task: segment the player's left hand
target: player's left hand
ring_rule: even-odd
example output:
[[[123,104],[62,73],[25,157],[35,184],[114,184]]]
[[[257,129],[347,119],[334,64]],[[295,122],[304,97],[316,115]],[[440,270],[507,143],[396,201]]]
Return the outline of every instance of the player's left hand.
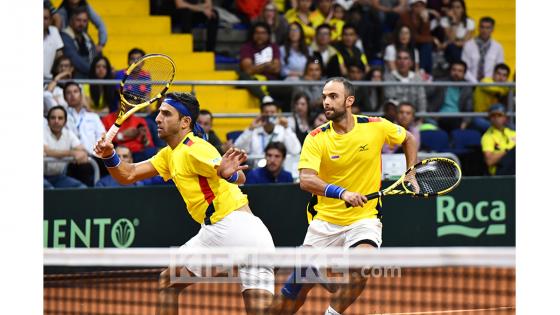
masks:
[[[250,167],[247,165],[242,165],[247,159],[247,154],[244,150],[232,147],[223,155],[222,160],[218,169],[218,175],[226,179],[232,176],[236,172],[240,170],[245,170]]]
[[[345,201],[347,203],[354,207],[359,207],[357,206],[363,207],[367,201],[367,197],[359,193],[346,190],[342,194],[341,199]]]

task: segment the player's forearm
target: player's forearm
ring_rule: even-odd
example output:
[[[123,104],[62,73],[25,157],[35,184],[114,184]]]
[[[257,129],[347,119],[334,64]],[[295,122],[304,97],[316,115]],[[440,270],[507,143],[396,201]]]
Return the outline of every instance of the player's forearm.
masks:
[[[300,173],[300,188],[305,191],[307,191],[313,194],[318,195],[324,196],[325,194],[325,189],[328,184],[321,179],[316,175]]]
[[[417,142],[415,138],[411,133],[407,131],[407,134],[405,139],[402,144],[402,147],[405,155],[407,167],[408,168],[416,164],[417,158]]]
[[[122,161],[119,165],[115,167],[107,167],[109,174],[119,183],[123,185],[128,185],[133,183],[137,181],[135,177],[135,166],[136,165]]]
[[[59,158],[70,157],[72,156],[72,150],[55,150],[47,148],[44,149],[44,150],[47,157]]]

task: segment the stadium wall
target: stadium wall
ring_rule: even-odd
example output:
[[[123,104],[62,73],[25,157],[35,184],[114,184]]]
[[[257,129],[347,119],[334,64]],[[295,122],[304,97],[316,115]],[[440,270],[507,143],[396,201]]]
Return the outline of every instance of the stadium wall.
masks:
[[[44,191],[44,247],[159,247],[180,246],[199,231],[199,225],[188,215],[183,200],[174,186],[132,188],[61,189]],[[476,177],[464,178],[460,186],[449,195],[431,199],[420,199],[405,197],[389,197],[383,199],[383,247],[417,246],[515,246],[515,176],[499,177]],[[246,186],[241,189],[249,195],[250,205],[254,213],[261,218],[272,234],[276,246],[299,246],[302,242],[308,225],[305,210],[310,194],[303,192],[296,184]]]

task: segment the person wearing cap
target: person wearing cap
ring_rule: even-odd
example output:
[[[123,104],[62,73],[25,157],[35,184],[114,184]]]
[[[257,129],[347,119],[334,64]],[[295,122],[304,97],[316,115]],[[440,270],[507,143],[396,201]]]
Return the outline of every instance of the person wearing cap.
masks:
[[[243,172],[249,166],[241,166],[247,159],[247,154],[242,150],[230,148],[222,158],[217,150],[208,142],[203,139],[204,131],[196,122],[200,108],[198,101],[191,93],[167,93],[160,107],[156,122],[158,126],[158,136],[168,144],[149,160],[134,164],[121,160],[115,151],[112,143],[106,141],[104,134],[97,142],[94,149],[96,154],[102,158],[110,174],[121,184],[130,184],[159,174],[165,181],[172,179],[184,200],[189,213],[201,226],[199,233],[192,238],[180,248],[181,254],[187,255],[210,247],[249,247],[265,251],[275,249],[271,235],[260,219],[253,215],[249,207],[247,195],[243,194],[237,185],[245,183],[245,176]],[[240,266],[239,270],[245,307],[248,314],[263,314],[272,301],[274,290],[274,275],[272,266],[263,266],[252,268]],[[203,267],[185,261],[184,265],[172,270],[168,268],[161,273],[158,283],[159,290],[156,314],[178,314],[180,291],[193,283],[172,281],[180,271],[182,276],[186,270],[189,277],[202,277]],[[166,209],[157,209],[164,215]]]
[[[485,162],[488,167],[489,175],[504,175],[515,174],[515,158],[516,136],[516,132],[506,126],[507,118],[504,105],[498,103],[490,106],[488,113],[491,125],[483,135],[481,140],[481,144]]]
[[[298,139],[296,134],[288,127],[288,122],[286,118],[280,116],[279,107],[269,95],[263,98],[260,110],[260,114],[256,117],[248,128],[244,130],[242,134],[235,141],[234,146],[244,150],[250,155],[255,156],[264,156],[266,146],[272,142],[281,142],[286,146],[288,155],[298,155],[301,151],[301,144]]]

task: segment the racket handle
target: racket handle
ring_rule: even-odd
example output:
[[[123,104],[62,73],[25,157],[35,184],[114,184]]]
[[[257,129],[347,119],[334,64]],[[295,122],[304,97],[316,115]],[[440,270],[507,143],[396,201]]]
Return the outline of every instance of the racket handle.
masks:
[[[105,141],[109,143],[111,142],[117,133],[120,127],[119,127],[114,124],[113,124],[107,133],[105,137]],[[94,152],[94,156],[98,158],[102,158],[103,157],[99,156]]]
[[[377,192],[370,194],[366,195],[366,198],[369,200],[375,199],[380,197],[381,195],[382,197],[382,192]],[[347,208],[353,206],[347,202],[345,204]]]
[[[117,133],[119,129],[119,127],[114,124],[113,124],[107,133],[105,139],[106,142],[111,142]]]

